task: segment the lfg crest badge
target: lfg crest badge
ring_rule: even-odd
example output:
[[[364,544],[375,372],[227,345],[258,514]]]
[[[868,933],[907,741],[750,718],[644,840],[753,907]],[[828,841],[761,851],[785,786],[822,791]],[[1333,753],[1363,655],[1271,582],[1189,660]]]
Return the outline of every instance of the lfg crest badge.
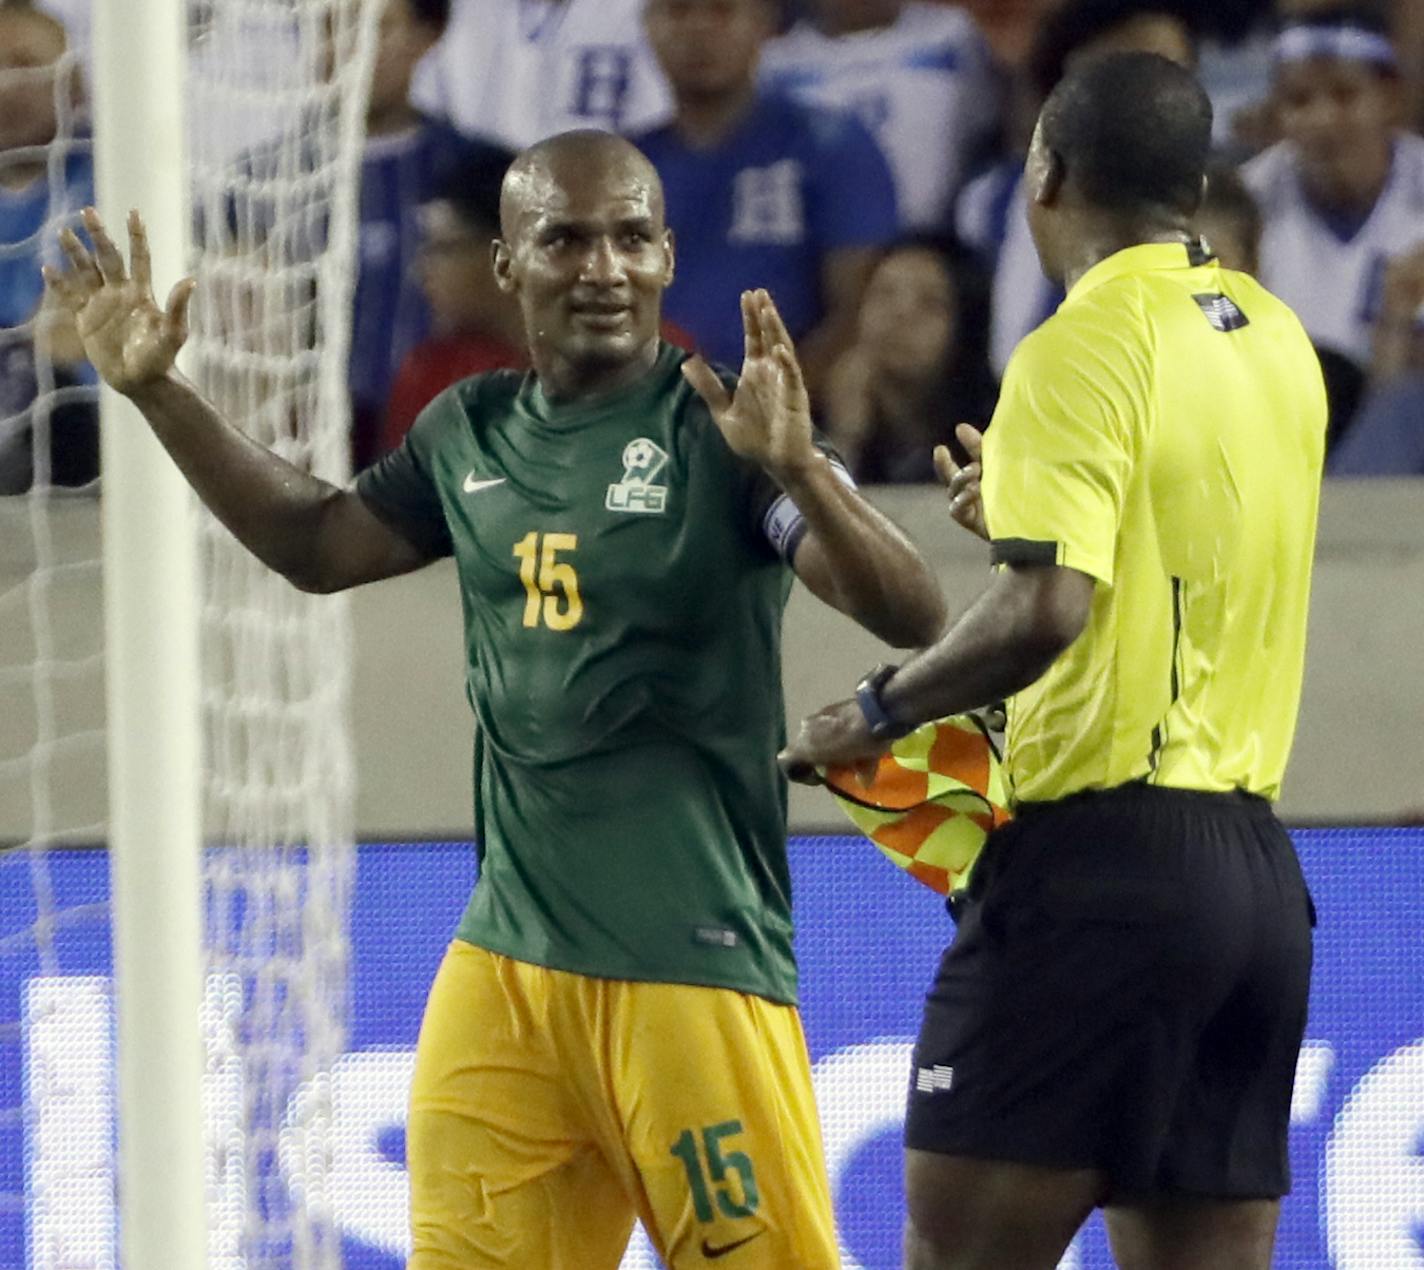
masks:
[[[660,514],[665,511],[668,489],[656,480],[668,461],[668,454],[652,440],[640,437],[628,442],[622,453],[623,479],[608,486],[605,503],[607,510],[627,513]]]

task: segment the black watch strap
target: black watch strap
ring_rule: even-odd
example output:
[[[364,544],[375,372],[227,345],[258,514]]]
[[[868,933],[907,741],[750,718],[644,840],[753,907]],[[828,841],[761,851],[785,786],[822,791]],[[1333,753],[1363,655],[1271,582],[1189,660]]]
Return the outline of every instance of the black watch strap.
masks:
[[[895,740],[914,730],[914,725],[907,726],[894,718],[885,707],[881,695],[884,686],[900,667],[892,664],[881,664],[870,671],[860,680],[855,692],[857,702],[872,736],[879,740]]]

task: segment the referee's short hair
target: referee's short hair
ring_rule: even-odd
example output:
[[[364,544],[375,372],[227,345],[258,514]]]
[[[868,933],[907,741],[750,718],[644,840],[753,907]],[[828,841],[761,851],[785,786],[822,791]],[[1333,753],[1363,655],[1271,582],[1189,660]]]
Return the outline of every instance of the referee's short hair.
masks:
[[[1042,141],[1063,163],[1067,173],[1090,202],[1101,209],[1130,215],[1164,209],[1185,215],[1194,214],[1202,197],[1203,179],[1211,147],[1212,111],[1209,99],[1190,72],[1158,54],[1131,52],[1105,56],[1069,73],[1051,95],[1041,114]]]

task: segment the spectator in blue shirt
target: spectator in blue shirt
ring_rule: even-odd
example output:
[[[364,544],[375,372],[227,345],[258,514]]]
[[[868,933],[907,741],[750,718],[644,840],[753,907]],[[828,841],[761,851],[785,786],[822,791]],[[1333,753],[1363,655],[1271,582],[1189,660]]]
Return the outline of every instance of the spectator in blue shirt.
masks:
[[[356,287],[353,299],[348,381],[352,411],[351,461],[360,470],[382,454],[382,423],[395,374],[409,352],[430,334],[431,318],[416,267],[422,240],[421,208],[432,199],[449,173],[483,161],[508,161],[508,153],[489,143],[466,138],[446,123],[423,116],[409,101],[410,84],[416,65],[438,39],[448,19],[451,0],[386,0],[381,18],[366,117],[366,135],[360,174]],[[324,212],[311,219],[291,201],[274,197],[273,188],[293,167],[316,170],[324,160],[313,144],[287,135],[255,149],[240,159],[220,217],[200,207],[198,232],[205,240],[224,232],[234,253],[289,266],[322,251],[327,230]]]
[[[64,27],[52,16],[28,7],[0,5],[0,327],[14,328],[31,321],[44,293],[39,264],[53,256],[57,231],[67,223],[78,223],[78,211],[95,200],[89,138],[75,135],[75,117],[79,102],[78,66],[66,56],[67,38]]]
[[[367,140],[361,169],[359,260],[353,311],[350,375],[353,416],[353,462],[358,469],[379,455],[382,420],[395,373],[408,353],[430,333],[430,313],[415,270],[421,239],[420,208],[433,197],[445,173],[497,153],[495,147],[466,139],[449,125],[423,116],[410,102],[410,85],[417,64],[442,35],[449,18],[451,0],[389,0],[382,16],[367,116]]]
[[[710,361],[738,366],[743,352],[739,297],[744,288],[765,287],[771,292],[798,347],[813,390],[852,333],[859,300],[880,246],[897,236],[894,184],[886,161],[865,128],[851,116],[800,103],[757,87],[759,52],[774,30],[774,11],[768,0],[648,0],[645,17],[649,40],[675,95],[673,122],[634,139],[657,167],[665,188],[668,221],[678,249],[677,275],[664,300],[667,317],[689,332]]]
[[[96,476],[98,460],[96,388],[71,323],[55,311],[40,311],[43,288],[39,265],[56,257],[58,230],[66,224],[77,224],[79,210],[95,201],[89,139],[76,133],[81,91],[77,63],[67,51],[66,28],[52,16],[27,6],[0,4],[0,495],[20,493],[35,485],[85,485]]]

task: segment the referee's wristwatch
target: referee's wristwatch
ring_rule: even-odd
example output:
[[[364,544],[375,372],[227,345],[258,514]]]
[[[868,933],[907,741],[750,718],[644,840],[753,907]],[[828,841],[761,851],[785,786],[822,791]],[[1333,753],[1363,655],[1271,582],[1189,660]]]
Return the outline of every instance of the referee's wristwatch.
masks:
[[[896,664],[880,664],[865,675],[858,684],[855,691],[855,697],[872,737],[877,740],[892,741],[907,735],[914,730],[916,725],[907,725],[894,718],[884,705],[881,694],[886,683],[900,669]]]

